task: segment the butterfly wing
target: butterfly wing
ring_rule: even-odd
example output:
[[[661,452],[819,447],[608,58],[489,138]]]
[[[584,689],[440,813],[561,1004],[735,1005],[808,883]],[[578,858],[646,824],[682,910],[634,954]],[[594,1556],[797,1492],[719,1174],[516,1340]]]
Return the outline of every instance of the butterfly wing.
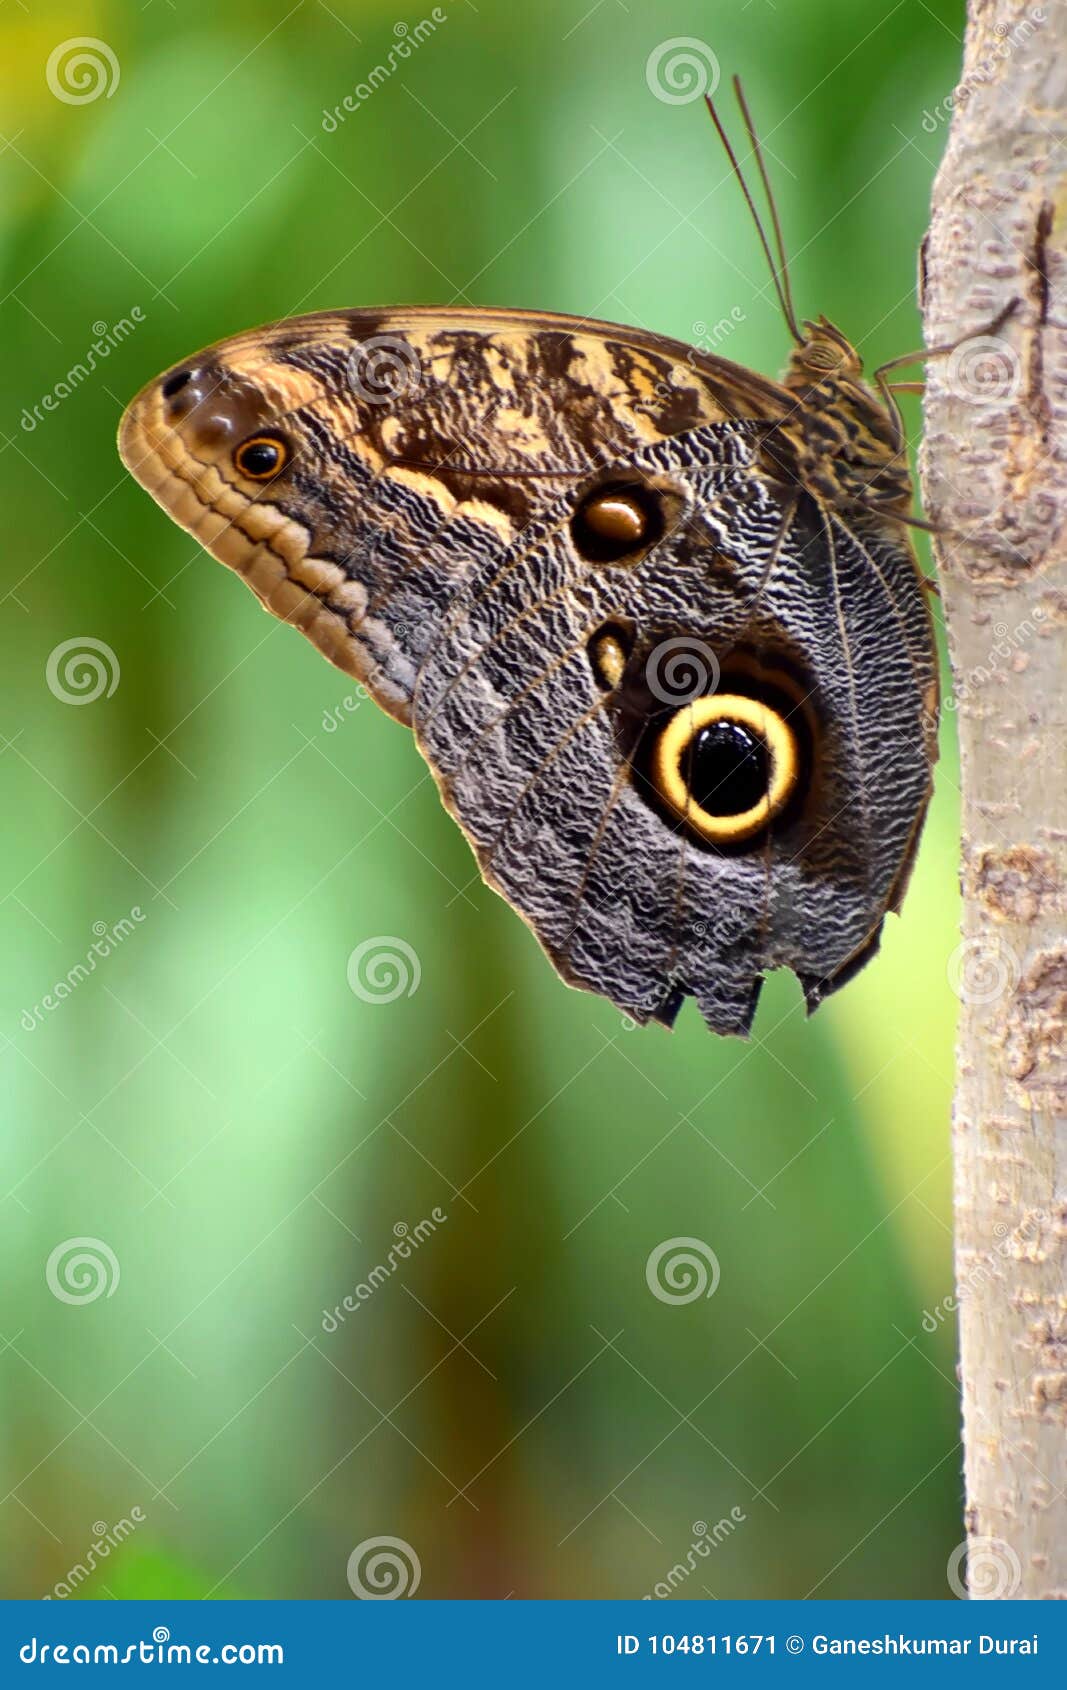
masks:
[[[763,452],[768,421],[781,415],[782,390],[737,367],[640,331],[523,313],[409,312],[319,314],[225,341],[146,388],[125,415],[119,442],[125,462],[170,514],[248,582],[271,612],[293,622],[396,717],[409,724],[487,877],[527,920],[564,978],[605,995],[637,1019],[671,1021],[688,993],[716,1031],[747,1031],[764,969],[786,963],[798,973],[813,1004],[871,950],[911,853],[929,788],[929,747],[922,720],[932,681],[931,645],[917,572],[899,529],[872,521],[865,539],[817,506]],[[665,802],[655,759],[669,723],[734,690],[785,720],[796,761],[795,791],[772,824],[741,840],[703,838],[688,800]],[[605,557],[577,525],[591,499],[635,490],[652,526],[631,552]],[[282,465],[258,482],[240,448],[252,440],[283,452]]]
[[[300,627],[338,666],[365,682],[382,707],[406,722],[416,666],[448,602],[467,576],[508,545],[564,487],[633,448],[729,414],[727,406],[754,411],[772,385],[675,342],[606,324],[520,312],[328,312],[288,320],[222,341],[147,386],[127,408],[118,443],[125,464],[169,514],[250,585],[270,611]],[[284,434],[288,459],[281,475],[258,484],[234,468],[234,446],[264,431]]]
[[[937,690],[924,601],[908,551],[885,534],[863,540],[802,496],[785,501],[761,471],[758,427],[715,424],[635,453],[613,473],[670,485],[684,502],[674,530],[633,568],[594,567],[574,557],[573,516],[581,495],[573,490],[457,598],[424,664],[416,694],[415,731],[448,805],[470,837],[485,876],[527,918],[561,975],[577,985],[603,992],[638,1020],[672,1021],[685,995],[692,995],[716,1032],[747,1032],[765,969],[785,965],[798,973],[812,1008],[870,954],[908,863],[931,787],[924,714]],[[710,848],[681,817],[665,815],[646,776],[649,742],[712,683],[722,695],[770,696],[787,687],[778,707],[805,740],[795,802],[755,841]],[[628,669],[616,686],[605,686],[595,662],[598,631],[629,629]]]

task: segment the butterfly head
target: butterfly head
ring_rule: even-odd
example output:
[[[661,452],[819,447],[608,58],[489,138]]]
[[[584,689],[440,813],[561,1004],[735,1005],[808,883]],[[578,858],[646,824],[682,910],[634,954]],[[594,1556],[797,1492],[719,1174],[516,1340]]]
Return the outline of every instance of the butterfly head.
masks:
[[[802,326],[803,332],[792,354],[783,384],[792,391],[807,390],[826,380],[859,380],[863,373],[862,361],[850,342],[839,329],[823,316],[816,321],[805,319]]]

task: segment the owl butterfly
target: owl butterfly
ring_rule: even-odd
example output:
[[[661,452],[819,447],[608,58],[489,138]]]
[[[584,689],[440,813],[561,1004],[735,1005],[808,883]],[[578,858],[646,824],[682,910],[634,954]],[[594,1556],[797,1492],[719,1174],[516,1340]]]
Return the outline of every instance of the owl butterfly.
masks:
[[[688,994],[717,1033],[747,1033],[766,969],[792,967],[812,1008],[873,954],[885,914],[901,900],[931,788],[937,667],[923,582],[905,529],[911,494],[899,411],[882,373],[868,386],[857,353],[832,324],[795,320],[779,223],[750,115],[737,87],[747,135],[771,211],[774,252],[715,107],[711,112],[754,219],[795,348],[781,383],[652,332],[534,311],[406,308],[317,312],[225,339],[148,385],[125,411],[119,441],[123,462],[165,510],[412,732],[448,807],[468,837],[485,878],[526,920],[566,982],[603,994],[635,1020],[671,1023]]]

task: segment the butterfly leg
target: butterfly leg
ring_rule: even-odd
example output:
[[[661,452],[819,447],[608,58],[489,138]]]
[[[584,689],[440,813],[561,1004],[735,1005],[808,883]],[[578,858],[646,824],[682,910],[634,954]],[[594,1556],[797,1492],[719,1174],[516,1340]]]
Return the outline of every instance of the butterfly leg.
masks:
[[[904,438],[903,421],[895,394],[903,391],[924,392],[926,382],[910,383],[891,383],[885,378],[895,369],[906,368],[928,360],[951,355],[970,340],[996,335],[1022,304],[1021,297],[1015,296],[989,324],[977,330],[971,330],[952,341],[898,356],[884,363],[874,370],[871,377],[896,421],[901,440]]]

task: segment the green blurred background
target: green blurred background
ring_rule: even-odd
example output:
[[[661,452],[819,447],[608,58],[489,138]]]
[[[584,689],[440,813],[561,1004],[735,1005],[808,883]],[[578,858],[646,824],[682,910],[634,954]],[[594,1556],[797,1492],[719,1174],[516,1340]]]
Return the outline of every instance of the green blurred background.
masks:
[[[951,1289],[948,1137],[954,1008],[945,962],[956,942],[956,767],[947,742],[914,886],[874,965],[809,1023],[791,977],[768,982],[751,1044],[711,1037],[689,1004],[675,1032],[630,1030],[610,1006],[560,985],[523,926],[482,885],[409,740],[296,634],[262,616],[246,589],[170,523],[120,469],[113,441],[121,406],[145,380],[210,340],[300,309],[407,301],[535,306],[630,321],[693,340],[734,314],[721,353],[774,373],[787,349],[753,235],[700,103],[654,98],[645,65],[661,41],[690,36],[744,76],[772,158],[802,311],[839,321],[872,364],[919,344],[913,273],[943,129],[931,113],[956,78],[962,7],[954,0],[598,0],[455,0],[371,97],[331,133],[321,121],[429,13],[361,0],[28,4],[3,11],[0,261],[4,272],[4,1034],[3,1590],[43,1596],[102,1543],[111,1551],[76,1585],[81,1596],[347,1597],[354,1546],[393,1536],[422,1567],[418,1597],[641,1597],[684,1563],[680,1596],[949,1597],[945,1562],[962,1535],[952,1321],[922,1320]],[[668,1304],[645,1281],[650,1251],[680,1237],[714,1250],[722,1276],[714,1296]],[[369,1003],[348,988],[349,953],[381,935],[413,948],[422,974],[413,994]],[[78,104],[52,93],[45,70],[56,46],[85,35],[108,44],[118,85]],[[113,652],[111,695],[72,705],[47,684],[50,654],[88,636]],[[335,1332],[321,1320],[435,1208],[448,1217]],[[58,1244],[95,1239],[110,1294],[51,1292],[45,1266]],[[122,318],[134,325],[87,379],[36,421],[32,407]],[[56,1008],[35,1012],[106,928],[131,931]]]

